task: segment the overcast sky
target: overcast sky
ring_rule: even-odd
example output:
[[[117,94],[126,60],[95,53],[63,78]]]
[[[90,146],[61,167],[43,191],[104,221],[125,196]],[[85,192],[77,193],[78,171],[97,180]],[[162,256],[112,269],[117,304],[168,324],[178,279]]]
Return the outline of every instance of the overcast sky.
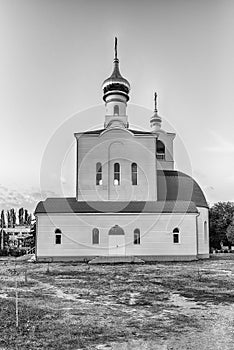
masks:
[[[53,142],[54,138],[67,139],[67,159],[59,176],[63,184],[63,194],[69,196],[75,195],[74,180],[75,173],[74,154],[74,132],[82,131],[93,126],[102,127],[104,119],[104,109],[101,86],[102,82],[110,75],[112,70],[114,37],[118,36],[118,48],[121,72],[131,83],[130,107],[128,112],[130,123],[142,128],[149,128],[149,121],[153,107],[153,92],[158,91],[159,113],[164,121],[163,128],[176,132],[175,149],[176,167],[191,174],[202,187],[209,203],[234,200],[234,100],[233,96],[234,90],[234,0],[150,0],[146,1],[128,0],[101,0],[97,1],[63,0],[0,0],[0,41],[1,45],[0,66],[0,114],[1,118],[0,157],[0,208],[25,206],[32,211],[41,197],[51,196],[54,192],[60,194],[50,181],[42,186],[40,182],[41,173],[45,178],[45,155]],[[91,113],[78,113],[96,106]],[[181,157],[182,152],[187,153],[186,157]],[[138,112],[142,109],[142,118]]]

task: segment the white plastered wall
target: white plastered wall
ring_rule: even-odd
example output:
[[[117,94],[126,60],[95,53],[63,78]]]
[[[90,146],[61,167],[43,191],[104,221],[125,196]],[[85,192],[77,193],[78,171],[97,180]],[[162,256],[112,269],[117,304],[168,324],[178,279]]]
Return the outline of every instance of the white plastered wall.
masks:
[[[124,229],[125,235],[125,254],[129,256],[145,255],[168,256],[196,256],[197,252],[196,223],[196,214],[141,214],[137,215],[129,214],[111,214],[107,215],[101,214],[80,215],[72,214],[55,214],[48,216],[44,214],[37,214],[37,256],[47,257],[54,256],[92,256],[109,255],[108,237],[108,233],[111,227],[118,225]],[[92,228],[98,228],[100,232],[100,244],[96,245],[92,244]],[[141,235],[141,245],[133,245],[133,233],[135,228],[140,229]],[[62,245],[55,244],[55,228],[61,229],[62,233]],[[180,229],[180,244],[173,243],[173,229],[177,227]]]
[[[77,157],[78,167],[78,188],[77,199],[80,201],[98,201],[102,200],[123,201],[143,201],[147,200],[150,201],[157,200],[157,181],[156,177],[155,138],[152,136],[135,136],[125,129],[111,129],[106,131],[101,135],[83,135],[78,138],[78,153]],[[113,179],[114,162],[120,163],[121,171],[121,180],[119,186],[114,186]],[[131,163],[137,163],[138,169],[138,182],[137,186],[133,186],[131,182]],[[102,186],[96,185],[96,162],[102,163]]]
[[[199,207],[198,206],[199,213],[198,220],[197,218],[198,226],[198,254],[203,255],[209,255],[209,213],[207,208]],[[205,221],[207,224],[207,230],[205,230]]]

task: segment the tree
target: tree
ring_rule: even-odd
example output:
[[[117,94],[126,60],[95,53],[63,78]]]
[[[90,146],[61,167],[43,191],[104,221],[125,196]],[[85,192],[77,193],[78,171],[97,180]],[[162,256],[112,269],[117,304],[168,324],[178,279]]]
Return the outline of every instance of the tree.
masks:
[[[234,244],[234,217],[233,215],[232,221],[227,228],[226,234],[228,241],[232,244]]]
[[[24,208],[20,208],[19,211],[18,215],[19,221],[19,225],[23,225],[24,223]]]
[[[11,217],[10,212],[11,211],[7,210],[7,225],[8,227],[12,227],[11,221]]]
[[[13,208],[7,211],[7,221],[8,227],[13,227],[11,228],[15,227],[16,221],[16,214],[14,208]]]
[[[16,213],[13,207],[10,211],[11,220],[12,226],[13,227],[15,227],[16,221]]]
[[[6,227],[5,220],[5,214],[3,209],[1,212],[0,224],[1,228],[5,228]]]
[[[220,244],[222,241],[224,245],[230,245],[230,242],[228,241],[227,234],[226,236],[228,226],[231,224],[234,213],[234,203],[230,202],[220,202],[216,203],[211,207],[209,211],[210,233],[210,247],[220,249]]]
[[[32,214],[29,214],[27,220],[27,225],[31,225],[32,219]]]
[[[31,236],[29,244],[30,244],[31,248],[35,247],[36,235],[36,222],[32,223],[34,224],[31,224],[30,230],[30,234]]]
[[[25,209],[24,212],[24,224],[27,225],[28,219],[29,214],[28,213],[27,209]]]
[[[1,228],[0,243],[0,248],[3,249],[4,245],[4,232],[3,228],[4,229],[6,225],[5,224],[5,217],[4,210],[2,210],[1,213],[1,220],[0,218],[1,224]]]

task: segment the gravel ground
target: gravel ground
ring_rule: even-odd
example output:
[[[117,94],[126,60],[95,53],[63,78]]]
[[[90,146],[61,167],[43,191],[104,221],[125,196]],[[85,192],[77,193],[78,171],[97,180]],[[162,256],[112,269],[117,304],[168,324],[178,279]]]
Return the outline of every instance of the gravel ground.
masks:
[[[0,350],[20,349],[25,350],[43,349],[100,350],[147,350],[177,350],[181,349],[204,350],[214,349],[230,350],[234,349],[234,254],[214,256],[209,260],[186,263],[163,263],[136,265],[91,266],[84,264],[33,264],[3,260],[0,263]],[[17,295],[19,324],[16,328],[16,297]]]

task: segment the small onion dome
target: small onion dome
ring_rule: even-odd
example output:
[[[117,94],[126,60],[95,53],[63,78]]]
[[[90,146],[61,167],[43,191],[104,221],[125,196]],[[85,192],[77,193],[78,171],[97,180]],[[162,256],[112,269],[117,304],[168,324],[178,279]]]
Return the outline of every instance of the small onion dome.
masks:
[[[152,128],[154,128],[155,131],[159,130],[161,128],[162,118],[158,115],[157,102],[157,94],[155,91],[154,97],[154,101],[155,105],[154,112],[153,116],[150,119],[150,124]]]
[[[130,90],[130,85],[128,81],[124,78],[122,76],[119,69],[119,62],[118,58],[114,58],[114,67],[112,75],[104,81],[102,87],[104,95],[103,97],[104,101],[109,94],[120,94],[125,96],[128,102],[129,97],[128,95]]]
[[[123,229],[118,225],[116,225],[112,227],[109,231],[109,235],[123,235],[125,234]]]
[[[153,116],[150,118],[150,123],[158,123],[156,124],[160,123],[161,125],[162,119],[157,113],[158,112],[154,112]]]

